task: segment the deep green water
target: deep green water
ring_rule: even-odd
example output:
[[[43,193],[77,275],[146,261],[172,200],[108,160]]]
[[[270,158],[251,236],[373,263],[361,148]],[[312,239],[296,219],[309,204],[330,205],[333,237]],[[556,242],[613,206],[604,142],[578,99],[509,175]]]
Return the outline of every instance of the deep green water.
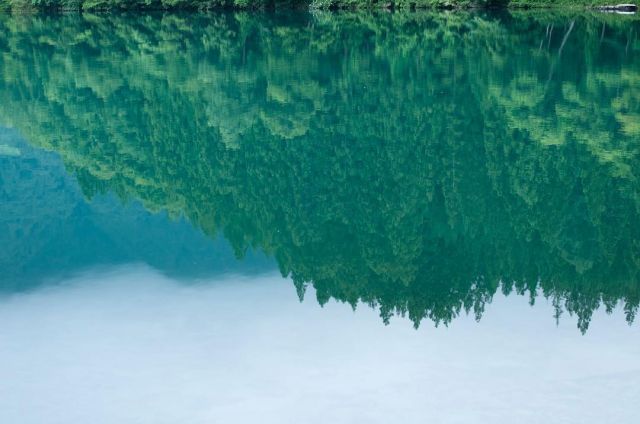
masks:
[[[331,298],[376,306],[385,322],[396,313],[407,314],[416,326],[424,319],[448,323],[465,309],[480,317],[496,292],[551,298],[558,311],[577,313],[579,329],[586,331],[593,311],[621,304],[630,323],[639,307],[640,233],[640,47],[638,18],[613,15],[415,13],[411,14],[345,14],[269,14],[0,16],[0,124],[6,127],[0,159],[1,208],[3,288],[14,287],[28,270],[32,283],[49,272],[104,262],[111,226],[127,236],[129,246],[146,245],[124,257],[148,263],[168,272],[176,251],[186,252],[180,270],[189,272],[189,261],[207,265],[208,247],[199,232],[214,240],[223,235],[239,258],[250,250],[273,257],[284,276],[291,276],[300,297],[311,284],[321,305]],[[78,207],[87,202],[100,216],[102,229],[88,238]],[[122,230],[142,214],[159,229]],[[188,234],[174,247],[170,237],[177,227]],[[24,153],[9,140],[22,137],[29,144]],[[91,198],[111,197],[101,213]],[[62,221],[67,225],[55,234],[49,227]],[[63,187],[78,184],[83,196]],[[45,164],[60,157],[65,166]]]
[[[25,424],[326,423],[551,423],[636,422],[640,392],[640,328],[634,323],[640,300],[640,20],[634,16],[557,13],[440,13],[286,14],[0,15],[0,422]]]

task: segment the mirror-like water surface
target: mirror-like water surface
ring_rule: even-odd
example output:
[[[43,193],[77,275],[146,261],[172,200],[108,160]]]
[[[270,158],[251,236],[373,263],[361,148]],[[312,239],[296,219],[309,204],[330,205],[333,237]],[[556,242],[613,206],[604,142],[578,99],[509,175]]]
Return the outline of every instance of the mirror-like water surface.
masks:
[[[15,297],[0,304],[0,416],[3,422],[68,424],[89,422],[99,424],[126,423],[170,424],[187,421],[195,424],[235,422],[285,423],[424,422],[461,423],[507,422],[634,423],[637,416],[640,370],[636,361],[640,352],[638,328],[620,325],[619,316],[597,312],[587,335],[582,336],[571,322],[556,326],[547,319],[554,312],[550,303],[531,308],[524,297],[497,297],[479,324],[470,316],[461,317],[446,330],[422,326],[417,332],[408,320],[394,320],[388,327],[382,326],[374,310],[364,307],[354,312],[333,301],[321,309],[311,298],[300,303],[288,283],[275,274],[202,280],[197,286],[180,285],[144,267],[127,267],[99,273],[87,272],[59,286]]]
[[[220,14],[0,16],[0,422],[193,423],[238,421],[297,422],[490,422],[632,422],[640,392],[640,340],[635,319],[640,300],[640,20],[634,16],[553,13],[275,14]]]

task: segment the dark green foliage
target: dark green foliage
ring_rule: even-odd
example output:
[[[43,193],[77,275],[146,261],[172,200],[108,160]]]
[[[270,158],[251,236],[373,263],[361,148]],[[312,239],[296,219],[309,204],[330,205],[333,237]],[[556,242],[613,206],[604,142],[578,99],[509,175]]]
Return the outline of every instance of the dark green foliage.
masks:
[[[639,213],[640,65],[637,21],[585,16],[446,14],[319,14],[311,15],[178,15],[122,17],[68,16],[59,18],[17,17],[0,19],[0,124],[15,126],[33,144],[59,152],[87,195],[113,190],[123,199],[140,199],[149,210],[166,210],[173,216],[184,215],[212,237],[222,231],[240,255],[252,246],[275,256],[284,275],[291,275],[300,295],[308,283],[315,287],[320,304],[334,298],[355,305],[360,301],[378,307],[385,322],[395,313],[408,315],[417,326],[425,317],[445,325],[464,310],[479,317],[497,290],[551,298],[558,309],[578,314],[580,328],[585,331],[595,308],[623,302],[631,322],[639,304],[640,236]]]
[[[17,11],[43,10],[78,11],[152,10],[204,10],[225,9],[246,10],[269,9],[319,9],[323,10],[334,9],[398,9],[402,10],[417,9],[457,9],[480,8],[552,8],[556,7],[569,8],[583,8],[612,3],[608,0],[453,0],[0,0],[0,10],[5,9]]]
[[[308,8],[310,0],[0,0],[0,9],[7,9],[16,11],[43,10],[74,11],[84,11],[163,10],[194,10],[233,9],[285,9]]]

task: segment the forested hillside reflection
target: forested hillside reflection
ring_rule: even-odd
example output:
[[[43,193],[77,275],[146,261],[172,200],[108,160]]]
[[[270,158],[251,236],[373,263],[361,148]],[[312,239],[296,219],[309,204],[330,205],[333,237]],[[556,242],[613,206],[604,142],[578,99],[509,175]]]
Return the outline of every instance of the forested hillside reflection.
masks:
[[[622,304],[631,323],[639,306],[640,234],[640,156],[640,20],[620,16],[519,14],[391,14],[267,15],[238,13],[209,15],[0,17],[0,124],[15,127],[34,145],[58,152],[88,197],[111,190],[124,199],[139,199],[148,209],[185,217],[212,237],[221,231],[240,255],[252,246],[275,257],[283,274],[291,276],[301,297],[311,283],[322,305],[332,297],[355,306],[359,301],[378,308],[385,323],[395,314],[408,315],[416,326],[426,318],[445,325],[465,310],[480,317],[496,291],[550,297],[558,312],[577,314],[579,330],[586,331],[594,310]]]
[[[242,261],[237,261],[227,241],[220,237],[213,239],[204,235],[183,219],[170,220],[166,213],[151,214],[135,201],[124,205],[113,195],[96,196],[90,202],[84,198],[74,178],[68,175],[56,154],[31,147],[13,131],[0,128],[0,300],[6,295],[32,290],[42,286],[55,284],[88,271],[139,263],[144,263],[172,278],[181,281],[199,281],[227,274],[251,276],[273,272],[276,267],[263,255],[248,251]]]

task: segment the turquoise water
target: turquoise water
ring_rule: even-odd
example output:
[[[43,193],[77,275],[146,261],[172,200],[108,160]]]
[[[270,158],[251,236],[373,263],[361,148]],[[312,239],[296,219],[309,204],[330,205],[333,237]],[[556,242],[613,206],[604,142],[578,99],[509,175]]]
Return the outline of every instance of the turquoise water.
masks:
[[[640,300],[640,20],[634,16],[553,13],[269,14],[0,15],[0,422],[40,423],[381,422],[633,422],[640,391],[640,334],[635,320]]]

